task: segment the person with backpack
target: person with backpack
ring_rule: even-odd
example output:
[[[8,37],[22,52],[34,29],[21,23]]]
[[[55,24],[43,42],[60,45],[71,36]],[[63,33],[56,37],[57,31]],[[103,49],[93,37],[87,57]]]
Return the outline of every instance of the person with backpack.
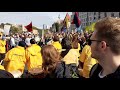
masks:
[[[41,48],[38,44],[37,46],[35,39],[32,39],[30,40],[31,46],[27,47],[26,50],[26,58],[27,62],[26,63],[28,71],[28,73],[30,69],[37,68],[42,68],[42,59],[41,52]]]
[[[77,49],[72,48],[72,44],[70,39],[66,36],[67,37],[63,38],[62,43],[63,50],[64,48],[65,50],[61,52],[61,57],[64,62],[64,66],[66,69],[66,70],[67,73],[65,74],[69,75],[70,78],[79,78],[79,73],[78,69],[79,61],[78,56],[79,58],[78,51],[75,50]]]
[[[25,53],[25,49],[26,45],[24,41],[20,41],[18,45],[19,46],[17,46],[14,48],[13,48],[7,52],[4,61],[3,59],[3,64],[6,71],[11,72],[18,70],[22,73],[21,74],[23,73],[26,61]]]
[[[60,54],[56,48],[52,45],[46,45],[42,47],[41,52],[43,60],[43,62],[42,66],[43,72],[42,76],[44,76],[44,78],[71,78],[70,72],[68,68],[64,62],[64,61],[61,60],[60,55]]]

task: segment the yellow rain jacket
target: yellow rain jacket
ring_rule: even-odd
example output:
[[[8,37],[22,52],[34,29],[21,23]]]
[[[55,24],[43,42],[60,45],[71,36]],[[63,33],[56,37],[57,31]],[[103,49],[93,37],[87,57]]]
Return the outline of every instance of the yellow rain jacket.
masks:
[[[5,70],[8,70],[6,71],[11,72],[15,70],[20,70],[21,72],[22,73],[23,73],[26,61],[25,55],[25,51],[24,47],[18,46],[14,48],[7,52],[4,60],[5,62],[5,66],[4,64]]]
[[[78,67],[78,61],[79,61],[78,57],[78,53],[77,53],[76,49],[70,49],[68,53],[64,56],[63,61],[65,61],[66,64],[70,64],[75,63]]]
[[[79,50],[80,51],[81,50],[80,45],[78,42],[78,49],[74,49],[77,51],[78,55],[79,58],[80,56]],[[73,46],[72,47],[73,49]]]
[[[4,68],[4,66],[0,65],[0,69],[2,70],[6,70]]]
[[[89,45],[87,45],[83,48],[82,52],[80,56],[80,60],[83,64],[83,69],[81,73],[83,77],[88,78],[89,78],[89,74],[91,69],[93,65],[97,63],[96,59],[92,58],[91,55],[91,49]]]
[[[61,51],[62,49],[62,47],[60,43],[59,42],[58,40],[57,42],[53,42],[52,44],[56,49]]]
[[[6,41],[4,40],[0,40],[0,53],[6,53],[6,47],[5,49]]]
[[[28,71],[31,69],[35,68],[39,68],[40,67],[41,69],[42,65],[42,60],[41,51],[41,47],[36,44],[32,44],[31,46],[26,49],[26,53],[27,65]]]

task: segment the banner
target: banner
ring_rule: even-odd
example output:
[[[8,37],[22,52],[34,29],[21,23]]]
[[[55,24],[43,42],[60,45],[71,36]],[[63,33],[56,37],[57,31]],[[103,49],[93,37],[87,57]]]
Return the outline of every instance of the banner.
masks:
[[[9,35],[9,30],[10,32],[11,25],[4,25],[4,32],[2,32],[6,35]]]
[[[4,30],[0,28],[0,32],[4,32]]]

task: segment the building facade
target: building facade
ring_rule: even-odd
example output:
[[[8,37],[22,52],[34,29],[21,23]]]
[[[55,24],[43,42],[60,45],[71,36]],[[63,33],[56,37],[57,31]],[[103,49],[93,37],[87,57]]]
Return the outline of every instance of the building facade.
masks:
[[[83,30],[86,26],[88,26],[92,24],[92,23],[97,21],[97,20],[107,17],[120,17],[120,12],[79,12],[79,18],[81,21],[81,26]],[[71,30],[74,30],[76,28],[74,24],[71,24]],[[72,22],[74,15],[75,12],[72,12],[71,19]]]

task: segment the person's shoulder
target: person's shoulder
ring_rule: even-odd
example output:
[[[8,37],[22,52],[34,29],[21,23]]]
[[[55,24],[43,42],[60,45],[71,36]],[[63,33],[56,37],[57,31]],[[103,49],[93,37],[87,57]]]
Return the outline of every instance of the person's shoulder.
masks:
[[[26,48],[26,51],[29,51],[31,48],[31,46],[30,46]]]
[[[91,47],[89,45],[85,45],[84,47],[85,49],[89,49]]]
[[[114,73],[112,73],[106,76],[108,77],[105,78],[112,79],[110,78],[116,79],[120,79],[120,66],[119,66]]]
[[[77,54],[77,52],[75,52],[79,49],[71,49],[70,48],[69,53],[72,53]]]
[[[102,68],[99,63],[97,63],[93,65],[90,71],[90,72],[89,76],[92,77],[95,73],[100,71],[101,69],[102,71]]]

